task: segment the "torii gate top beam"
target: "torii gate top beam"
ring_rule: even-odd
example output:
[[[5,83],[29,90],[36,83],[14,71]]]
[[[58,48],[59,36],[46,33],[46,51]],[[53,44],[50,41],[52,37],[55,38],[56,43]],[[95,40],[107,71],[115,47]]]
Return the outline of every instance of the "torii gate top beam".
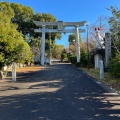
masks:
[[[59,23],[64,26],[85,26],[83,25],[87,22],[86,21],[78,22],[65,22],[61,21],[53,22],[45,22],[33,21],[36,25],[37,26],[43,26],[41,25],[50,26],[58,26]]]
[[[48,29],[46,28],[45,32],[60,33],[62,32],[63,33],[74,33],[75,31],[75,29],[70,30],[72,29],[64,29],[61,31],[60,31],[56,29]],[[41,30],[43,29],[34,29],[34,32],[38,32],[38,33],[43,31]],[[85,32],[85,30],[83,29],[79,29],[80,34],[81,33]]]

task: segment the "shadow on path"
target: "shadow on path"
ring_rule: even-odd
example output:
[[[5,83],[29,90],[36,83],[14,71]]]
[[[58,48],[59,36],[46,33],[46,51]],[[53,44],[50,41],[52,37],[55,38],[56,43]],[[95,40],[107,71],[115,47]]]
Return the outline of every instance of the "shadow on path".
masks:
[[[120,99],[118,95],[117,94],[109,93],[94,82],[91,79],[87,74],[82,71],[78,71],[77,69],[66,63],[67,64],[57,64],[50,66],[46,67],[44,70],[32,73],[22,75],[17,78],[17,83],[22,83],[23,86],[11,90],[8,92],[16,92],[16,94],[15,94],[11,96],[0,96],[0,120],[120,120]],[[21,93],[17,95],[17,92],[21,89]],[[25,82],[29,86],[24,86]]]

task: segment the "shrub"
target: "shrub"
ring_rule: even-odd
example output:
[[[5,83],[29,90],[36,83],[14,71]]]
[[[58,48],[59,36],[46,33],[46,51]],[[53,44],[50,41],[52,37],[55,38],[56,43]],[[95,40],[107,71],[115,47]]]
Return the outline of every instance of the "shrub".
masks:
[[[79,63],[78,61],[75,65],[77,66],[75,67],[80,67],[81,65],[80,61]]]
[[[61,56],[61,61],[65,60],[63,59],[68,57],[67,56],[65,53],[64,53],[62,53]]]
[[[77,57],[75,56],[70,56],[70,61],[72,64],[76,64],[77,62]]]
[[[4,76],[6,77],[8,73],[8,71],[4,70],[3,73]]]
[[[86,67],[88,64],[88,55],[87,51],[83,50],[81,50],[81,58],[80,59],[81,67]]]
[[[112,59],[111,60],[109,64],[109,71],[112,76],[116,77],[120,77],[120,54],[116,54],[116,57]]]

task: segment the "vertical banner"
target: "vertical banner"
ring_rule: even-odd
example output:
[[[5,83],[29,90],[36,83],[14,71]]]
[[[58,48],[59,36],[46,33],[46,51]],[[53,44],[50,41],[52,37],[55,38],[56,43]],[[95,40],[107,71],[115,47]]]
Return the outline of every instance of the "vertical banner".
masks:
[[[16,63],[14,61],[12,64],[12,81],[16,81]]]
[[[110,33],[105,33],[105,67],[107,67],[109,63],[109,59],[111,58],[111,37]]]

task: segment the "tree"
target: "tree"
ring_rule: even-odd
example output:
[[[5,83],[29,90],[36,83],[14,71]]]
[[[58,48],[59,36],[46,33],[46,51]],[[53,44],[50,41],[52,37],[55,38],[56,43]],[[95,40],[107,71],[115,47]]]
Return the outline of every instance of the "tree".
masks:
[[[2,37],[0,38],[1,40],[0,47],[1,51],[0,56],[0,61],[4,63],[6,60],[10,62],[13,60],[20,61],[28,59],[27,56],[28,55],[23,55],[28,52],[25,51],[28,50],[30,55],[31,56],[32,56],[31,51],[32,50],[34,53],[34,54],[38,53],[38,54],[40,53],[41,39],[41,33],[34,33],[34,29],[39,28],[33,23],[33,19],[34,20],[45,22],[49,22],[56,21],[56,19],[53,15],[44,13],[41,14],[39,13],[34,14],[34,13],[33,9],[27,6],[23,6],[22,4],[13,3],[5,2],[1,2],[0,5],[3,10],[0,14],[1,14],[0,18],[4,19],[3,20],[1,24],[1,29],[0,27]],[[52,49],[55,45],[55,41],[56,37],[58,39],[62,38],[60,33],[51,33],[51,43]],[[48,51],[49,47],[49,35],[47,32],[45,36],[46,40],[46,51]],[[56,29],[56,27],[53,27],[53,29]],[[4,34],[5,31],[8,34]],[[28,47],[30,46],[31,48],[31,50]],[[29,46],[27,45],[25,44],[29,44]],[[5,49],[7,46],[7,50]],[[24,54],[23,54],[22,52],[24,52]],[[3,13],[4,11],[4,15]],[[3,35],[2,33],[3,31]],[[9,57],[9,61],[8,59]],[[27,49],[26,48],[27,46]],[[24,59],[23,57],[24,56]]]
[[[28,59],[30,58],[30,55],[29,58],[27,56],[28,55],[32,54],[29,46],[26,42],[27,41],[24,41],[23,35],[22,33],[17,31],[18,26],[15,24],[11,23],[11,20],[14,14],[15,13],[11,14],[8,13],[12,13],[13,10],[11,8],[10,4],[9,4],[5,2],[6,3],[0,3],[0,6],[4,8],[1,8],[4,10],[0,11],[0,20],[1,18],[0,25],[0,34],[1,32],[0,37],[0,66],[5,64],[7,65],[12,63],[13,61],[16,62],[18,61],[23,53],[23,49],[26,49],[27,53],[26,52],[26,59]],[[8,7],[3,7],[6,6]],[[24,52],[25,54],[25,51]]]
[[[6,17],[3,15],[8,15],[6,16],[10,19],[14,17],[14,12],[12,8],[11,7],[9,2],[0,2],[1,11],[3,14],[2,18],[3,17]]]
[[[76,39],[76,36],[74,32],[72,35],[71,33],[68,37],[68,41],[70,44],[74,44],[74,43]],[[82,42],[81,35],[79,33],[79,42]]]
[[[72,35],[71,33],[68,37],[69,46],[69,50],[74,56],[76,53],[76,41],[75,43],[76,39],[76,36],[74,32]],[[82,42],[82,40],[80,35],[79,34],[79,39],[80,45]]]
[[[55,44],[52,49],[51,52],[53,58],[61,58],[61,54],[64,49],[64,46],[62,45],[57,45]]]
[[[36,47],[38,48],[40,48],[40,46],[41,42],[38,40],[41,40],[42,33],[34,33],[34,29],[38,29],[38,27],[33,23],[33,19],[34,20],[42,22],[52,22],[56,21],[56,19],[52,14],[42,13],[43,14],[39,13],[34,14],[34,13],[33,9],[27,6],[23,6],[22,4],[12,3],[11,2],[11,6],[13,10],[15,15],[14,16],[12,19],[12,22],[17,24],[18,26],[18,31],[22,31],[23,34],[25,38],[29,35],[29,39],[28,40],[26,39],[28,43],[31,47],[32,49],[35,48],[35,49],[31,51],[35,51]],[[59,33],[51,33],[51,38],[52,42],[51,43],[51,47],[54,43],[55,45],[55,40],[56,38],[59,39],[61,38],[61,34]],[[48,51],[49,47],[49,33],[46,33],[45,37],[46,39],[46,51]],[[53,27],[54,30],[57,27]],[[37,47],[36,45],[39,45]],[[37,43],[35,44],[32,43]],[[35,46],[33,46],[34,44],[35,45]]]
[[[42,13],[43,14],[39,13],[37,13],[33,16],[32,20],[34,20],[42,22],[55,22],[56,20],[56,19],[52,14]],[[51,40],[55,40],[57,37],[57,39],[61,39],[61,33],[51,33]],[[46,33],[46,39],[49,39],[49,33]],[[54,27],[53,25],[53,29],[56,29],[55,25]],[[35,34],[38,35],[38,34],[39,33]],[[50,28],[51,28],[51,27],[50,26]]]
[[[32,27],[32,23],[31,19],[33,18],[34,13],[33,9],[27,6],[23,6],[22,4],[12,3],[10,4],[12,9],[13,9],[15,15],[14,16],[12,19],[12,22],[17,24],[18,26],[18,31],[23,31],[21,32],[25,35],[28,33],[32,34],[31,27]]]
[[[111,34],[112,46],[112,59],[110,61],[109,68],[110,68],[109,70],[110,74],[114,76],[115,77],[120,77],[120,11],[119,9],[112,6],[111,6],[109,10],[111,11],[113,15],[110,19],[109,21]]]
[[[120,54],[120,10],[119,9],[112,6],[111,7],[110,9],[113,15],[113,17],[111,17],[109,21],[111,34],[112,40],[112,46],[114,53],[113,51],[114,56],[116,52]]]
[[[61,55],[61,61],[63,61],[66,57],[67,59],[67,53],[66,49],[63,49]]]
[[[61,37],[61,34],[59,33],[46,33],[45,36],[45,40],[46,38],[45,43],[45,49],[46,53],[50,54],[48,53],[50,52],[48,52],[50,48],[51,45],[51,49],[52,47],[54,51],[56,45],[55,42],[56,37],[58,39],[62,38]],[[55,22],[56,20],[56,19],[52,14],[42,13],[43,14],[39,13],[37,13],[33,16],[32,20],[34,20],[42,22]],[[32,39],[31,38],[31,42],[35,42],[33,41],[35,40],[39,41],[37,39],[40,38],[40,45],[37,47],[40,48],[41,46],[41,42],[42,38],[41,40],[42,33],[34,33],[33,37],[36,39]],[[53,29],[55,29],[57,28],[53,26],[52,30]],[[33,27],[38,29],[38,27],[35,26]],[[54,58],[56,56],[54,52],[53,55],[54,53]]]

